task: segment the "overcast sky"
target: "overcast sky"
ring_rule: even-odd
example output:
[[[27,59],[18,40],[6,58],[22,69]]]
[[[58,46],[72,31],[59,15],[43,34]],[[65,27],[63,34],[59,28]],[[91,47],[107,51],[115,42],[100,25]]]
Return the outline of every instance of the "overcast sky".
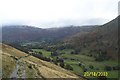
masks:
[[[118,16],[118,1],[120,0],[0,0],[0,24],[4,25],[8,24],[13,25],[19,25],[17,24],[24,25],[28,25],[37,26],[43,28],[58,27],[62,26],[75,25],[81,25],[79,26],[86,25],[96,25],[103,24],[113,19]]]

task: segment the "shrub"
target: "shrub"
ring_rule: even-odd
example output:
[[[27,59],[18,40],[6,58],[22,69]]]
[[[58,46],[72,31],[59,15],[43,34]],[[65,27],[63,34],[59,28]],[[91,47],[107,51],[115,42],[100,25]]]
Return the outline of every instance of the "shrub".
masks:
[[[55,50],[54,52],[51,52],[51,56],[58,56],[58,54]]]
[[[60,65],[63,69],[64,67],[64,62],[60,62]]]
[[[105,60],[106,59],[102,56],[97,56],[99,57],[96,57],[95,61],[99,61],[100,62]]]
[[[81,67],[82,63],[77,64]]]
[[[41,55],[42,55],[42,52],[37,52]]]
[[[52,62],[56,65],[58,65],[57,61],[54,61]]]
[[[86,68],[84,68],[83,71],[85,72],[89,69]]]
[[[93,65],[89,65],[89,68],[92,69],[95,67]]]
[[[109,71],[113,70],[112,69],[111,66],[105,66],[104,70]]]
[[[82,64],[81,67],[84,71],[85,67],[84,64],[83,66]]]
[[[78,52],[76,51],[71,51],[71,54],[78,54]]]
[[[96,70],[99,70],[99,68],[96,68]]]
[[[114,65],[113,70],[120,70],[120,67],[119,66],[115,66]]]
[[[70,66],[72,65],[66,64],[65,68],[69,70],[73,70],[74,69]]]
[[[56,57],[56,61],[59,62],[64,62],[64,59],[62,58]]]

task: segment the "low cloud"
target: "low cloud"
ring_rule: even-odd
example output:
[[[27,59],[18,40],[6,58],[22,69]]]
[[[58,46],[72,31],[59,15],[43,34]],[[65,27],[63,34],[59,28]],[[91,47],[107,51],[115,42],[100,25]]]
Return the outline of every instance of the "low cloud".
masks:
[[[56,27],[70,25],[88,25],[86,24],[92,25],[103,24],[113,19],[118,16],[118,1],[120,0],[2,0],[0,4],[0,24],[4,25],[9,24],[20,24],[36,26],[44,28],[52,27]]]

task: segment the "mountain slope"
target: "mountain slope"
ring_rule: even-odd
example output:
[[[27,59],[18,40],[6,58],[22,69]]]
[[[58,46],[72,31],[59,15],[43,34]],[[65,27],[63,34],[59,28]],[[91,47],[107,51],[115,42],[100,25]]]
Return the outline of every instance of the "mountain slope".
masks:
[[[27,55],[27,54],[16,49],[7,45],[3,44],[0,44],[1,45],[2,45],[2,49],[0,49],[1,52],[1,50],[3,51],[2,54],[2,63],[3,63],[2,67],[3,75],[2,73],[4,79],[5,78],[7,77],[8,78],[16,77],[21,78],[79,78],[78,76],[77,76],[74,74],[64,69],[49,62],[44,61],[29,55]],[[82,79],[84,78],[80,78],[81,80]]]
[[[44,29],[32,27],[31,26],[17,25],[15,26],[6,26],[2,27],[2,40],[5,42],[11,42],[9,43],[18,42],[32,42],[30,41],[39,42],[45,41],[48,42],[46,41],[51,42],[55,42],[55,41],[64,39],[65,37],[73,35],[79,32],[83,31],[87,32],[92,30],[95,26],[78,27],[76,26],[77,27],[70,26],[72,27],[57,28]]]
[[[108,54],[106,55],[114,59],[117,59],[118,53],[117,55],[118,51],[118,26],[119,28],[118,23],[120,23],[120,19],[119,21],[120,16],[118,16],[118,17],[111,21],[101,26],[97,27],[91,32],[85,32],[81,33],[81,32],[76,34],[73,36],[69,38],[65,39],[65,43],[70,44],[75,47],[78,47],[88,49],[90,50],[90,52],[100,53],[102,50],[102,52],[106,52]]]

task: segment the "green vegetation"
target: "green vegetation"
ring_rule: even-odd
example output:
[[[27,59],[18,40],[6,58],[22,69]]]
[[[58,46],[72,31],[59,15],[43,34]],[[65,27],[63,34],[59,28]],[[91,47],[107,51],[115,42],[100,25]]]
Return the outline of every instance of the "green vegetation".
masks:
[[[43,60],[49,62],[54,63],[55,65],[54,69],[58,69],[56,65],[71,71],[80,76],[82,75],[83,77],[84,72],[89,71],[96,72],[100,71],[99,72],[103,71],[104,72],[108,72],[109,75],[106,77],[111,78],[117,78],[118,76],[118,71],[120,70],[120,66],[118,64],[118,48],[119,50],[118,43],[118,24],[117,26],[119,16],[115,19],[111,21],[106,24],[102,25],[98,27],[88,26],[90,27],[75,27],[57,28],[59,29],[54,28],[54,30],[50,29],[44,30],[43,29],[31,28],[30,29],[26,27],[27,28],[15,28],[15,30],[14,31],[14,27],[11,29],[7,28],[3,29],[5,33],[3,35],[5,39],[2,40],[14,47],[26,53],[35,57],[39,60]],[[15,54],[16,50],[12,50],[8,48],[8,49],[4,50],[8,52],[11,51],[12,58],[16,59],[16,61],[18,57],[20,58],[24,55],[19,54]],[[28,72],[30,76],[32,76],[32,72],[34,72],[34,68],[30,65],[26,66],[28,67],[27,72]],[[11,72],[11,67],[15,67],[9,65],[9,62],[7,65],[3,65],[5,66],[5,70],[6,70],[10,71],[7,73]],[[43,67],[40,67],[40,71],[43,71],[44,73],[39,74],[45,75],[44,74],[46,71],[41,68]],[[19,33],[22,33],[23,36],[19,38]],[[7,70],[6,66],[10,66],[10,69],[8,68]],[[52,75],[51,73],[49,74],[46,73],[48,75]],[[11,35],[11,34],[15,33],[17,34]],[[36,62],[36,60],[33,60],[33,62]],[[48,67],[51,68],[54,66]],[[39,63],[41,64],[45,63],[43,62],[44,63]],[[45,65],[49,63],[44,64]],[[13,32],[16,31],[18,32]],[[27,35],[26,33],[27,30]],[[25,37],[28,36],[30,37]],[[38,62],[37,65],[39,64]],[[10,29],[10,33],[9,31]]]
[[[5,63],[3,64],[2,65],[2,69],[3,73],[2,71],[2,77],[5,78],[9,77],[12,72],[14,69],[16,65],[15,66],[16,63],[14,59],[9,57],[10,56],[5,55],[1,58],[4,58],[2,59],[2,63]],[[11,66],[11,64],[12,64],[12,65]]]
[[[60,62],[59,66],[60,66],[69,70],[73,72],[78,75],[83,75],[84,73],[84,71],[104,71],[108,70],[107,71],[109,74],[109,76],[107,77],[111,78],[111,77],[113,78],[118,77],[118,71],[116,70],[112,70],[111,68],[118,65],[117,61],[111,60],[106,60],[101,62],[97,61],[96,62],[94,57],[87,56],[85,52],[89,52],[88,51],[84,51],[85,54],[72,54],[70,53],[74,50],[70,49],[65,49],[63,50],[58,50],[55,52],[59,53],[63,53],[65,54],[60,54],[59,57],[63,58],[64,62],[65,63],[61,62]],[[51,53],[52,52],[41,49],[31,49],[35,52],[42,52],[43,56],[50,57],[52,59],[54,59],[58,56],[51,57]],[[57,65],[58,65],[58,62],[53,62]]]
[[[51,52],[47,51],[43,49],[32,49],[33,51],[37,53],[42,52],[43,54],[43,56],[48,57],[52,56],[51,55]]]

